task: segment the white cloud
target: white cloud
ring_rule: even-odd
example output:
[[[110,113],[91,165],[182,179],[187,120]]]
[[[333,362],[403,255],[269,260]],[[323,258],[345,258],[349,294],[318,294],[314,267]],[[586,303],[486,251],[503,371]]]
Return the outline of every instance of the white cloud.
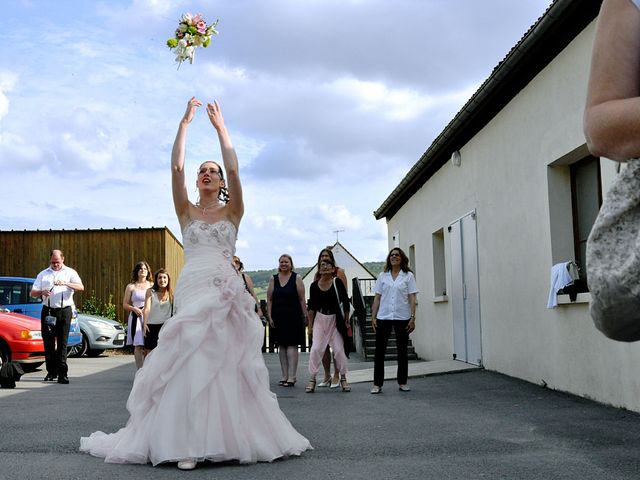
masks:
[[[248,269],[276,267],[279,254],[288,250],[299,267],[314,263],[320,248],[335,241],[333,230],[342,229],[339,238],[361,261],[383,259],[387,251],[386,225],[371,215],[486,76],[545,9],[549,0],[424,1],[414,0],[307,0],[303,1],[139,0],[32,2],[5,2],[0,25],[6,45],[24,45],[22,49],[5,49],[0,59],[0,163],[5,187],[0,200],[13,207],[0,220],[0,226],[18,224],[23,228],[67,228],[166,225],[180,235],[172,205],[169,166],[172,143],[188,98],[193,95],[205,101],[219,99],[239,157],[246,209],[237,247]],[[165,44],[183,11],[202,12],[210,22],[220,16],[219,34],[209,48],[199,50],[194,65],[184,64],[178,71]],[[202,111],[189,127],[186,165],[189,196],[195,200],[195,169],[202,160],[220,160],[217,137]],[[54,173],[59,191],[74,191],[74,210],[65,197],[40,199]],[[20,24],[23,18],[30,18],[30,30],[39,32],[37,45]],[[130,209],[130,199],[142,190],[146,198]],[[14,202],[26,193],[36,202]],[[43,208],[57,215],[39,215]]]
[[[360,229],[364,221],[358,216],[352,214],[346,206],[342,205],[337,205],[321,204],[318,208],[321,217],[326,221],[328,225],[337,229],[342,229],[347,228],[355,230]]]
[[[76,53],[78,55],[82,57],[89,58],[95,58],[99,56],[99,52],[95,47],[95,45],[87,42],[73,42],[70,46]]]
[[[12,72],[6,72],[0,71],[0,120],[8,114],[10,104],[9,99],[6,94],[6,92],[10,92],[18,82],[18,75]]]
[[[215,81],[222,82],[246,82],[248,79],[248,74],[245,68],[239,67],[231,67],[223,64],[215,63],[208,63],[205,68],[206,73],[203,77],[209,82]]]
[[[364,81],[349,77],[342,77],[329,84],[329,87],[341,95],[352,100],[356,100],[359,108],[365,111],[375,112],[380,115],[387,116],[392,120],[403,121],[414,119],[430,107],[434,102],[434,98],[420,93],[412,89],[406,88],[391,88],[380,82]]]
[[[0,121],[9,111],[9,100],[5,94],[0,89]]]
[[[18,74],[13,72],[5,71],[0,71],[0,89],[4,91],[11,91],[17,83],[19,78]]]
[[[0,134],[0,165],[6,173],[6,169],[25,172],[41,165],[45,158],[45,152],[38,146],[33,144],[26,140],[22,136],[8,132],[4,132]]]
[[[381,82],[365,81],[350,77],[343,77],[337,79],[329,84],[329,88],[351,101],[356,101],[360,109],[366,112],[373,112],[380,116],[386,117],[394,121],[406,122],[415,119],[430,110],[447,105],[459,106],[468,100],[478,87],[476,85],[459,90],[431,95],[425,94],[411,88],[396,88],[390,87]]]

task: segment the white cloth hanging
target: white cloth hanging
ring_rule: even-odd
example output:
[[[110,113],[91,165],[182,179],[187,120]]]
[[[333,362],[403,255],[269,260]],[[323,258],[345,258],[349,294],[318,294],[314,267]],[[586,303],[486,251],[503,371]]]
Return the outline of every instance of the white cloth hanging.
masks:
[[[557,296],[557,292],[573,281],[572,277],[569,272],[568,268],[567,268],[570,262],[562,262],[552,266],[550,278],[550,289],[547,308],[554,308],[558,305]]]

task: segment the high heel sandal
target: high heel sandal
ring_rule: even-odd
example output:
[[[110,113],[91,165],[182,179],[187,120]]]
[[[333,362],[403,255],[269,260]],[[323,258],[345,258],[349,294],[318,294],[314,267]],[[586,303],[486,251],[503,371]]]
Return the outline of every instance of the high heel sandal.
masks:
[[[316,384],[316,380],[317,379],[313,378],[311,379],[310,379],[308,384],[305,389],[305,392],[308,393],[313,393],[315,392]]]
[[[351,386],[349,385],[345,376],[342,376],[340,379],[340,384],[342,392],[350,392],[351,390]]]
[[[317,385],[318,388],[325,387],[330,387],[331,383],[331,378],[327,379],[326,379],[319,383]]]

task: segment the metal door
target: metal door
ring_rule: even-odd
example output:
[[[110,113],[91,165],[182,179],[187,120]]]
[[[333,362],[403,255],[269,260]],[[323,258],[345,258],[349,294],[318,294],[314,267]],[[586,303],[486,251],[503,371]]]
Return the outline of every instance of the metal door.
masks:
[[[451,223],[448,228],[451,250],[451,290],[450,299],[452,308],[453,324],[453,338],[454,358],[475,365],[482,365],[481,332],[479,290],[476,220],[476,213],[474,211]]]

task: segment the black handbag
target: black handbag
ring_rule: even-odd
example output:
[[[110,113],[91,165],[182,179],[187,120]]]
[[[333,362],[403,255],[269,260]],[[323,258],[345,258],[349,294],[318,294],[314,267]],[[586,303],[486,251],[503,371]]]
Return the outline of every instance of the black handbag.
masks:
[[[4,362],[0,368],[0,388],[16,388],[16,381],[19,381],[21,377],[24,373],[23,369],[18,362]]]
[[[336,316],[336,327],[338,331],[341,335],[343,339],[344,349],[347,358],[349,358],[349,354],[354,351],[352,335],[351,337],[348,333],[348,329],[345,323],[345,317],[340,299],[337,288],[335,282],[335,278],[332,281],[338,305]]]

